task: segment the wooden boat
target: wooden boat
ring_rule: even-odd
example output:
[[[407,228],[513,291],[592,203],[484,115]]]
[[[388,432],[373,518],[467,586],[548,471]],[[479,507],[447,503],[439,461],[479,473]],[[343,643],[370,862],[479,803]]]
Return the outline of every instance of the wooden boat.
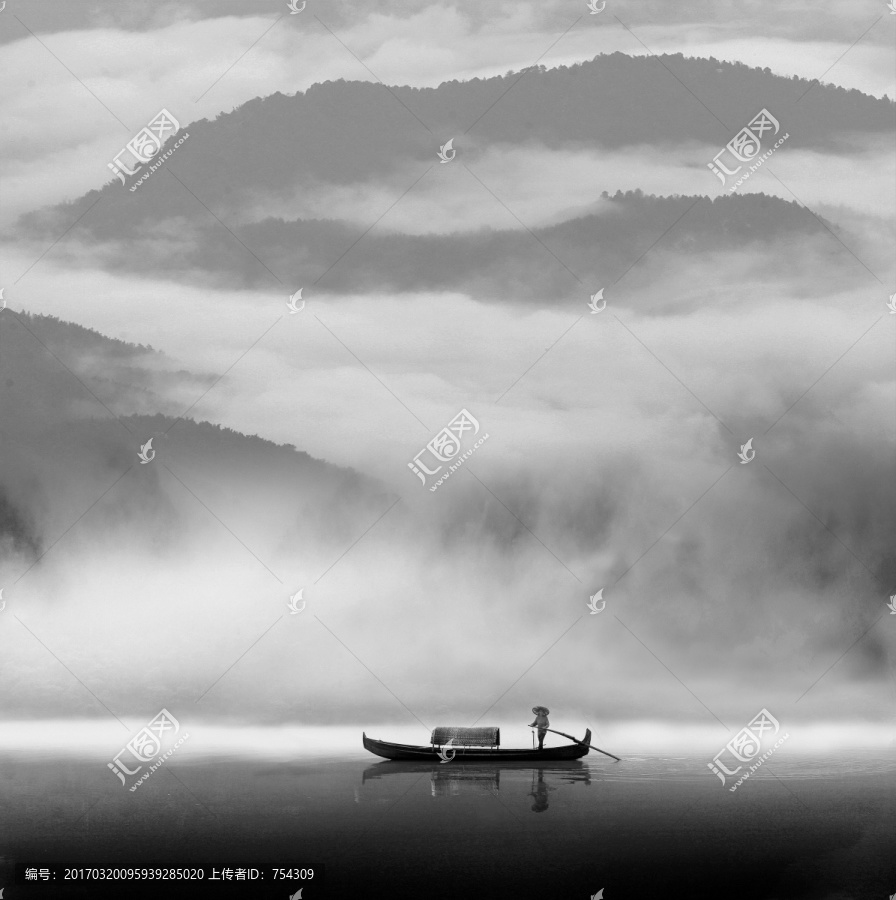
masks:
[[[534,762],[578,759],[588,754],[591,737],[590,729],[586,731],[582,743],[540,749],[500,749],[500,729],[493,727],[463,728],[440,727],[433,730],[430,746],[403,745],[369,738],[362,733],[363,747],[375,755],[391,760],[413,760],[430,762],[471,761],[484,760],[506,762]]]

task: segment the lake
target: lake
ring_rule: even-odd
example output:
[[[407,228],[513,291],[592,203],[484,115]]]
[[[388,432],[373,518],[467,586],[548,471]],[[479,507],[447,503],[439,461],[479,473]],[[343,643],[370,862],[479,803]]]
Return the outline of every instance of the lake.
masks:
[[[886,900],[896,889],[896,767],[888,750],[839,752],[773,759],[732,794],[707,768],[707,757],[632,756],[618,763],[592,753],[582,760],[541,765],[464,763],[459,757],[447,764],[386,762],[358,750],[342,749],[336,758],[271,759],[247,753],[173,756],[135,791],[126,790],[99,759],[46,752],[24,754],[7,749],[1,754],[0,886],[6,885],[5,900],[28,896],[195,896],[210,889],[190,881],[65,888],[60,882],[13,885],[13,862],[38,868],[57,865],[204,867],[206,881],[214,869],[257,868],[264,879],[214,881],[215,892],[223,896],[288,898],[302,888],[301,899],[377,896],[392,898],[589,898],[603,890],[604,900],[674,896],[761,900]],[[273,880],[273,869],[315,869],[313,878]]]

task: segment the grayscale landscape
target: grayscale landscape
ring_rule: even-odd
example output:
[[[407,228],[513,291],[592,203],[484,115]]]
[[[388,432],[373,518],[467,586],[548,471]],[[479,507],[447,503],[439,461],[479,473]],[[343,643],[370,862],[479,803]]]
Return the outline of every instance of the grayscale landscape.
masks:
[[[189,896],[212,887],[153,867],[258,872],[214,880],[217,893],[249,897],[643,897],[659,895],[767,900],[863,900],[896,892],[891,836],[896,822],[896,264],[896,113],[893,5],[626,2],[474,3],[203,0],[169,3],[8,0],[0,14],[7,78],[0,220],[0,799],[0,896]],[[472,726],[500,728],[500,749],[534,753],[524,762],[462,741]],[[453,750],[433,741],[437,725],[461,729]],[[551,710],[542,759],[533,710]]]

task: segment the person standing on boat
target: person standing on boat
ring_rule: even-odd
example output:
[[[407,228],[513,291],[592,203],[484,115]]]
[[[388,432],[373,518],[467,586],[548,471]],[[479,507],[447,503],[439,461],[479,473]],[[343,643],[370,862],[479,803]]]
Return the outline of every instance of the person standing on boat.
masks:
[[[537,727],[538,731],[538,736],[539,750],[543,750],[543,744],[547,729],[550,724],[548,717],[549,711],[545,706],[535,706],[532,710],[536,717],[529,727]]]

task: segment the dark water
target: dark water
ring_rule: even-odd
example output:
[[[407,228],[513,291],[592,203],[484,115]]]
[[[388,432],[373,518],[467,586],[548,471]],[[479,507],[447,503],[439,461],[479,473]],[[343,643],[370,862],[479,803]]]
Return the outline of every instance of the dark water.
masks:
[[[317,867],[317,877],[305,881],[301,900],[378,896],[393,898],[589,898],[602,888],[604,900],[669,897],[749,898],[753,900],[886,900],[896,889],[896,766],[881,754],[859,753],[830,757],[786,758],[730,794],[709,771],[703,758],[629,758],[620,763],[596,758],[541,766],[392,763],[351,754],[332,761],[278,763],[236,758],[168,763],[136,792],[128,792],[96,761],[0,757],[0,850],[5,900],[28,896],[198,896],[289,897],[303,882],[272,880],[272,867]],[[62,890],[59,885],[12,885],[14,861],[39,867],[55,862],[103,866],[204,866],[207,878],[213,868],[259,867],[265,881],[118,887]]]

